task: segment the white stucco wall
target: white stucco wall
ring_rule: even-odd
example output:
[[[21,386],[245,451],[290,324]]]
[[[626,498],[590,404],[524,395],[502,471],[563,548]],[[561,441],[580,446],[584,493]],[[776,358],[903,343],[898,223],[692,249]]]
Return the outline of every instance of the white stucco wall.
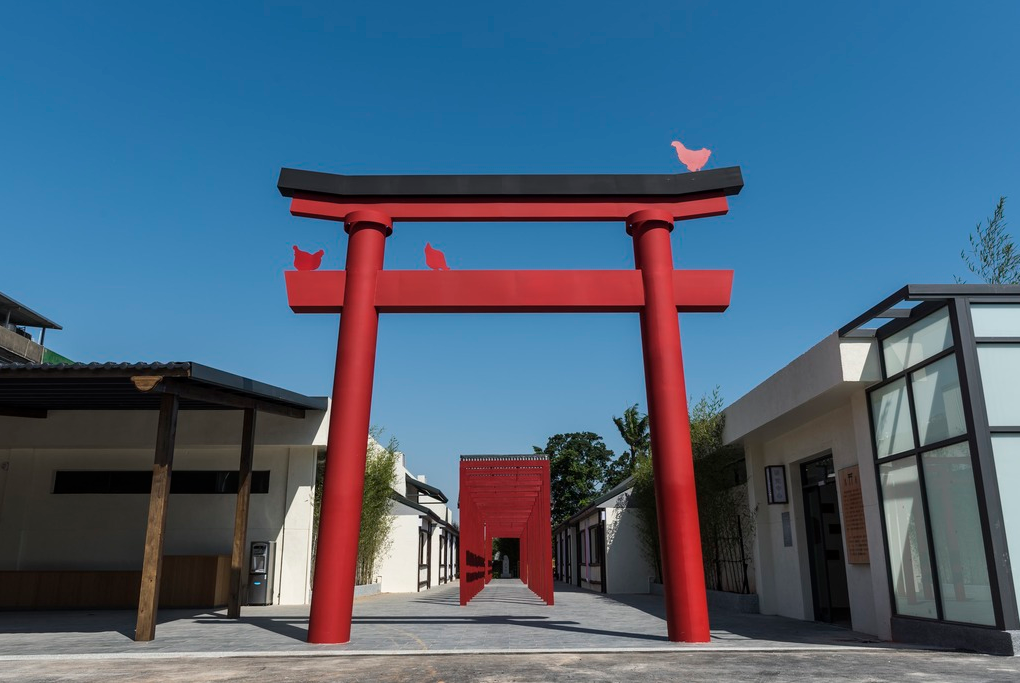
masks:
[[[724,442],[743,444],[748,477],[748,499],[751,510],[757,510],[754,562],[761,612],[809,620],[814,618],[800,463],[832,453],[835,471],[859,464],[871,564],[845,564],[854,629],[884,638],[890,638],[890,610],[875,472],[872,454],[865,388],[881,378],[877,343],[872,339],[840,339],[834,332],[725,410]],[[786,465],[789,504],[769,505],[767,501],[764,466]],[[784,547],[782,513],[790,513],[793,546]]]
[[[406,592],[416,592],[418,588],[418,531],[421,525],[420,512],[393,501],[390,508],[394,519],[387,548],[377,565],[376,572],[381,579],[381,591],[393,593]],[[434,541],[434,549],[438,542]]]
[[[871,564],[845,564],[853,625],[855,630],[885,638],[890,638],[888,591],[885,585],[884,558],[874,468],[872,462],[864,394],[861,390],[844,405],[802,425],[767,440],[748,439],[744,444],[749,483],[748,492],[750,509],[757,507],[755,569],[761,612],[808,620],[814,619],[809,560],[807,552],[807,525],[803,501],[800,464],[831,453],[835,472],[854,465],[860,465]],[[768,465],[784,465],[786,469],[789,503],[768,505],[764,469]],[[784,547],[782,512],[790,512],[793,547]]]
[[[638,514],[636,510],[626,508],[624,503],[606,508],[607,568],[608,594],[648,593],[650,580],[655,574],[645,557],[640,538]]]
[[[148,494],[52,494],[55,470],[151,470],[158,414],[154,411],[51,411],[47,420],[0,418],[0,569],[137,569],[141,567],[149,499]],[[254,469],[270,471],[269,493],[252,495],[247,539],[276,541],[276,602],[299,605],[308,601],[313,493],[317,435],[324,416],[322,412],[311,412],[302,420],[260,414],[257,421]],[[170,497],[164,554],[231,554],[236,495],[227,494],[175,494]],[[174,460],[174,470],[234,470],[238,469],[242,413],[235,411],[184,411],[180,412]]]

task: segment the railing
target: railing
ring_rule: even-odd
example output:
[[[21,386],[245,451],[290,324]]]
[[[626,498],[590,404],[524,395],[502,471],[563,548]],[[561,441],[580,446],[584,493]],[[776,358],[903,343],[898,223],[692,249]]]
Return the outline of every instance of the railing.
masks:
[[[746,550],[746,544],[743,527],[745,522],[738,516],[732,527],[735,533],[731,535],[716,534],[705,558],[706,574],[706,584],[709,589],[727,592],[748,594],[753,592],[751,584],[750,558]]]
[[[5,358],[19,362],[31,362],[38,363],[42,361],[45,349],[37,343],[23,335],[10,330],[0,325],[0,361]]]

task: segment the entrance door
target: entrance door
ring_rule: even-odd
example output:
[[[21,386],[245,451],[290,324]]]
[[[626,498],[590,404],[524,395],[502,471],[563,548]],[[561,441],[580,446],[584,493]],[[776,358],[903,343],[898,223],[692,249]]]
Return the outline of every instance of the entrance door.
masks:
[[[850,608],[839,512],[836,480],[832,457],[827,456],[802,465],[801,470],[813,599],[815,620],[850,626]]]

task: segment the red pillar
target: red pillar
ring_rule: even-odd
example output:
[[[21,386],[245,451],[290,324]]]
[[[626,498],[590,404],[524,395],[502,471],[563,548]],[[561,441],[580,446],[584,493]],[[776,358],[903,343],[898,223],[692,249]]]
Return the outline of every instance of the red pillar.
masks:
[[[524,524],[519,541],[519,578],[525,585],[529,585],[529,578],[528,535],[527,524]]]
[[[346,265],[346,284],[339,333],[327,446],[308,639],[309,643],[344,643],[350,640],[356,567],[378,324],[375,296],[377,276],[383,265],[385,239],[393,230],[388,216],[374,211],[356,211],[345,217],[345,228],[349,234]]]
[[[543,530],[542,537],[546,552],[546,563],[544,571],[546,577],[547,589],[546,603],[551,606],[554,604],[554,583],[552,577],[553,554],[551,527],[551,494],[548,483],[550,476],[550,464],[548,460],[542,464],[544,487],[543,485],[541,499],[539,504],[541,529]]]
[[[493,539],[488,532],[488,527],[486,523],[485,530],[484,551],[483,555],[484,559],[484,584],[487,584],[491,582],[492,578]]]
[[[677,311],[673,290],[673,265],[670,237],[674,220],[668,212],[646,209],[628,217],[627,230],[634,238],[636,263],[642,274],[645,302],[640,315],[655,482],[655,488],[664,581],[668,637],[672,642],[708,642],[710,637],[690,434]]]
[[[472,517],[469,505],[469,494],[465,491],[463,475],[460,480],[461,489],[459,506],[460,518],[459,553],[460,576],[459,583],[460,605],[464,607],[470,599],[469,577],[471,572],[469,554],[471,549]]]

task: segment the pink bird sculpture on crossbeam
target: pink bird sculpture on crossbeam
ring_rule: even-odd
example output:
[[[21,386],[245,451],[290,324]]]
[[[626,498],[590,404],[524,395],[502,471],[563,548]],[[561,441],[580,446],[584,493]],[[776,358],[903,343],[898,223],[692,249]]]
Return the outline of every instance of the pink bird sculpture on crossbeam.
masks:
[[[425,248],[425,254],[426,264],[430,269],[439,271],[446,270],[450,270],[446,262],[445,256],[443,252],[432,247],[430,243],[426,243]]]
[[[680,141],[675,141],[671,143],[676,150],[679,160],[686,166],[689,171],[694,172],[701,170],[711,155],[711,150],[704,148],[697,150],[693,150],[687,149]]]

